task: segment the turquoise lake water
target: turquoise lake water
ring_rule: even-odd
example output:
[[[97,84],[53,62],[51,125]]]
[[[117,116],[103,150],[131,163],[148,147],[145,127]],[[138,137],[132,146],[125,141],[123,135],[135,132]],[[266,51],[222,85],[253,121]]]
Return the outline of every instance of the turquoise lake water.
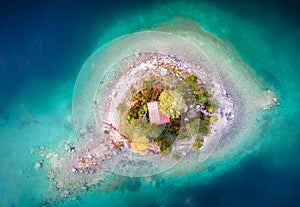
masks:
[[[298,6],[293,0],[283,4],[265,1],[261,3],[232,1],[223,4],[218,1],[205,1],[198,3],[192,1],[139,3],[135,2],[111,2],[111,4],[98,2],[85,3],[55,2],[46,1],[33,4],[19,3],[8,3],[1,9],[0,56],[0,98],[1,102],[0,117],[0,206],[96,206],[143,206],[147,207],[174,206],[298,206],[300,178],[300,124],[298,120],[300,116],[300,17],[297,13]],[[45,199],[49,184],[43,167],[38,170],[34,170],[34,164],[38,159],[37,146],[43,146],[47,149],[63,148],[64,140],[75,140],[75,133],[70,118],[72,114],[72,102],[73,88],[78,74],[86,59],[97,49],[107,42],[122,35],[153,28],[164,22],[171,22],[177,17],[187,18],[198,22],[201,28],[234,47],[242,58],[254,71],[266,89],[271,89],[276,93],[280,102],[280,106],[272,109],[268,116],[268,121],[264,126],[264,132],[250,146],[245,144],[222,159],[218,158],[206,160],[205,167],[197,172],[172,178],[157,178],[150,182],[146,182],[140,179],[129,179],[120,186],[104,193],[97,187],[80,196],[76,200],[68,199],[52,202]]]

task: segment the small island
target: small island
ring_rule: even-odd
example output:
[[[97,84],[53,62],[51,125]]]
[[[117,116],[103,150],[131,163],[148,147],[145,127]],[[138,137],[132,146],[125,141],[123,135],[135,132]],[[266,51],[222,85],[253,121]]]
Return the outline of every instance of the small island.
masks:
[[[59,154],[53,153],[49,161],[49,168],[47,175],[60,197],[66,197],[75,192],[79,187],[84,189],[89,188],[99,183],[105,183],[106,176],[117,175],[133,177],[147,177],[164,173],[177,176],[177,172],[185,172],[192,168],[198,170],[197,166],[208,158],[215,150],[218,145],[222,147],[225,142],[229,142],[232,137],[238,136],[240,123],[248,123],[243,114],[257,111],[263,108],[270,108],[276,100],[269,90],[261,96],[258,90],[253,90],[256,83],[250,84],[246,75],[240,71],[241,64],[229,66],[230,60],[221,47],[208,47],[219,43],[211,40],[209,45],[204,41],[201,45],[177,35],[164,32],[149,31],[122,37],[103,47],[86,62],[76,82],[73,99],[73,120],[78,140],[68,143],[65,147],[66,152],[64,158]]]
[[[204,137],[208,135],[210,131],[210,124],[216,119],[213,115],[214,108],[216,107],[211,96],[204,86],[203,82],[195,75],[183,70],[178,69],[178,65],[172,64],[165,65],[162,61],[154,64],[157,71],[164,72],[160,78],[153,75],[149,77],[140,85],[138,89],[132,86],[126,96],[118,106],[118,110],[122,121],[119,128],[123,133],[129,144],[133,152],[144,155],[148,153],[152,153],[166,155],[170,153],[172,149],[172,145],[179,139],[193,138],[194,141],[191,147],[192,151],[197,151],[203,145]],[[123,146],[122,143],[117,143],[115,147]],[[168,85],[173,81],[177,84]],[[163,81],[157,81],[162,77]]]
[[[165,163],[165,167],[174,165],[191,151],[198,151],[204,146],[205,140],[209,138],[214,125],[217,122],[219,114],[219,107],[215,98],[209,88],[212,86],[202,80],[198,73],[193,72],[198,66],[182,61],[174,55],[165,55],[157,53],[140,53],[134,55],[134,61],[118,80],[110,92],[110,102],[105,105],[106,116],[102,117],[98,122],[99,126],[103,131],[103,141],[94,145],[89,147],[89,151],[81,154],[77,163],[75,162],[73,166],[72,172],[82,174],[92,174],[99,168],[106,166],[115,166],[111,163],[115,160],[124,164],[124,168],[127,172],[127,167],[134,166],[139,167],[143,163]],[[119,169],[118,165],[114,168]]]
[[[47,171],[46,176],[50,180],[54,198],[76,196],[92,188],[101,188],[101,192],[109,192],[111,188],[119,188],[123,181],[117,178],[134,177],[141,177],[148,179],[158,174],[163,177],[173,177],[200,170],[205,162],[216,149],[221,160],[226,157],[226,153],[234,148],[257,131],[257,117],[263,111],[279,104],[275,94],[270,90],[262,90],[261,86],[256,82],[257,78],[247,71],[248,67],[239,58],[226,44],[208,33],[200,29],[197,25],[188,23],[163,26],[157,31],[145,31],[123,36],[98,49],[85,63],[76,81],[72,103],[72,118],[76,134],[76,139],[69,139],[62,149],[46,150],[40,146],[41,161],[36,162],[34,166],[37,170],[41,167]]]

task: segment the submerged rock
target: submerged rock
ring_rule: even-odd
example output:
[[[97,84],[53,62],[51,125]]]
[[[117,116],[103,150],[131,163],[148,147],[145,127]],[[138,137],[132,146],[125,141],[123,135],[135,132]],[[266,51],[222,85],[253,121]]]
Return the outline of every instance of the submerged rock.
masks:
[[[37,170],[41,168],[43,163],[42,161],[39,161],[34,164],[34,169]]]

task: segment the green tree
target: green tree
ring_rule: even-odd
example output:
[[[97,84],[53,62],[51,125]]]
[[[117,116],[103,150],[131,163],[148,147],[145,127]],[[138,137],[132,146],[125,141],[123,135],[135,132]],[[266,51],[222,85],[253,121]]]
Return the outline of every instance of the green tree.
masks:
[[[177,118],[180,116],[181,112],[186,105],[184,100],[182,96],[178,93],[176,91],[166,90],[160,94],[158,106],[161,112],[171,118]]]

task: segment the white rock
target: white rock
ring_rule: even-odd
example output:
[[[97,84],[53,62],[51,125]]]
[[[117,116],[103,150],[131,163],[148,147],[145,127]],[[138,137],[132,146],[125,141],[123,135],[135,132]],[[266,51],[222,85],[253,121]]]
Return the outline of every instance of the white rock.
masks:
[[[165,77],[168,73],[168,70],[167,69],[161,68],[161,75]]]
[[[67,143],[64,148],[67,152],[70,148],[70,147]]]
[[[40,162],[36,162],[34,165],[34,169],[37,170],[41,168],[42,167],[42,163],[39,161]]]
[[[46,156],[46,159],[50,159],[52,157],[52,153],[48,153]]]

